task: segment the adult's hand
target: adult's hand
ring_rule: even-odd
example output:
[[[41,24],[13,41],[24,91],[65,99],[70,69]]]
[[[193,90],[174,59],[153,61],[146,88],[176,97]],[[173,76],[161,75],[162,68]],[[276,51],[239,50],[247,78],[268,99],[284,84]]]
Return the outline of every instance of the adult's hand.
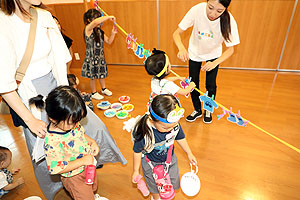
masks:
[[[187,50],[184,48],[180,50],[179,51],[177,55],[177,56],[180,60],[184,62],[188,60],[189,58],[189,56]]]
[[[33,117],[31,120],[25,121],[26,124],[31,131],[32,132],[38,136],[38,137],[43,138],[45,137],[47,129],[47,124],[43,121]]]
[[[218,65],[216,63],[212,62],[208,61],[210,62],[206,62],[206,64],[202,67],[201,68],[202,71],[210,71],[216,67]]]

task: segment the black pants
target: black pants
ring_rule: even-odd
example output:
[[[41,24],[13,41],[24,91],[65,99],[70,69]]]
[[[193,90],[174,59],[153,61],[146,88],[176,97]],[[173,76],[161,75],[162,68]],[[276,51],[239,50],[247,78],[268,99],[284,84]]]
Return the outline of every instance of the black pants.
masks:
[[[208,92],[208,96],[211,97],[212,97],[213,94],[215,99],[216,95],[216,91],[217,87],[216,83],[216,79],[219,66],[218,64],[213,70],[209,71],[206,72],[206,89]],[[202,62],[198,62],[191,60],[189,60],[189,76],[192,77],[192,81],[196,84],[196,88],[200,89],[199,86],[199,78]],[[201,102],[199,98],[200,94],[200,93],[195,90],[192,91],[191,96],[194,108],[196,111],[201,112]],[[208,61],[212,61],[216,60],[216,58],[214,59]]]

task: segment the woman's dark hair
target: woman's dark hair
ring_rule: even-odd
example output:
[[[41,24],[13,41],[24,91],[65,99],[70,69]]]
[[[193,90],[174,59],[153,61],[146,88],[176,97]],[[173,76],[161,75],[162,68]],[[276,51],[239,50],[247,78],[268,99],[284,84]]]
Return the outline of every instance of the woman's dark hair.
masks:
[[[20,1],[21,0],[0,0],[0,7],[3,12],[7,15],[11,15],[15,13],[16,9],[15,2],[22,14],[27,15],[25,16],[30,16],[30,12],[29,14],[23,7]],[[42,9],[48,8],[42,3],[39,5],[34,5],[35,7],[44,8]]]
[[[84,13],[84,18],[83,16],[84,24],[86,25],[90,24],[93,20],[102,16],[101,12],[97,11],[99,10],[93,9],[89,9],[88,11]],[[101,39],[104,40],[104,31],[98,27],[96,27],[93,29],[94,37],[95,35],[95,40],[96,42],[100,42],[100,37],[101,35]],[[85,32],[84,30],[84,34],[85,36]]]
[[[69,86],[74,87],[72,86],[77,85],[76,82],[76,76],[73,74],[67,74],[67,75]]]
[[[231,0],[218,0],[220,4],[221,4],[226,8],[225,10],[220,17],[221,31],[222,35],[226,42],[231,41],[230,39],[231,29],[230,20],[230,16],[228,10],[228,8],[230,4]]]
[[[50,92],[47,97],[45,103],[45,109],[49,117],[50,118],[56,121],[56,125],[63,121],[69,121],[71,120],[74,124],[78,122],[87,115],[87,110],[84,102],[80,95],[73,87],[67,86],[59,86]],[[43,95],[38,95],[38,96],[30,99],[29,102],[30,105],[33,104],[38,108],[44,108]]]
[[[176,105],[179,104],[178,100],[173,95],[167,94],[162,94],[164,95],[159,95],[155,97],[150,105],[154,113],[163,118],[167,118],[167,116],[174,108],[175,110]],[[149,117],[150,116],[152,120],[156,122],[158,121],[150,112],[150,115],[149,114],[145,114],[138,122],[136,126],[136,132],[134,138],[135,141],[139,141],[143,139],[145,137],[151,139],[151,132],[150,128],[152,128],[147,125],[147,121]]]
[[[152,52],[154,53],[146,59],[145,64],[145,68],[148,74],[151,75],[155,76],[155,78],[159,79],[160,80],[167,76],[168,75],[165,71],[160,77],[156,77],[157,73],[158,75],[163,69],[165,65],[166,61],[166,59],[165,52],[161,51],[162,50],[157,50],[154,48]]]
[[[0,162],[5,161],[7,158],[7,152],[11,152],[10,151],[8,148],[1,146],[0,147]]]

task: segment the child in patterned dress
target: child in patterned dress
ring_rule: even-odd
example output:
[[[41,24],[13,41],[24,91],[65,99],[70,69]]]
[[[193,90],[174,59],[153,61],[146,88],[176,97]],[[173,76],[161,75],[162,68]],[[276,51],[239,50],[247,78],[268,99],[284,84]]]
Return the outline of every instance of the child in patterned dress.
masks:
[[[115,22],[115,16],[102,16],[98,10],[94,9],[89,9],[84,15],[84,23],[86,26],[84,30],[84,37],[86,45],[86,53],[81,72],[82,77],[90,78],[90,85],[92,94],[92,98],[97,99],[95,100],[100,100],[104,98],[102,95],[97,92],[96,87],[96,79],[98,79],[102,89],[101,93],[111,97],[112,92],[106,88],[105,79],[108,75],[107,67],[105,59],[104,50],[104,42],[110,45],[113,41],[117,32],[116,26],[113,27],[110,37],[107,37],[104,32],[100,27],[102,22],[109,20]]]
[[[94,195],[94,193],[97,189],[97,173],[95,173],[95,180],[93,184],[85,184],[85,166],[94,164],[94,158],[99,152],[99,147],[95,141],[85,134],[85,130],[79,121],[87,115],[87,110],[84,102],[79,93],[73,87],[67,86],[60,86],[51,91],[44,102],[42,94],[30,99],[30,105],[34,105],[41,110],[44,106],[50,122],[47,128],[47,132],[45,138],[44,149],[49,172],[52,174],[60,174],[63,185],[73,198],[77,200],[95,200],[93,199],[104,200],[108,198],[100,197],[98,194]]]

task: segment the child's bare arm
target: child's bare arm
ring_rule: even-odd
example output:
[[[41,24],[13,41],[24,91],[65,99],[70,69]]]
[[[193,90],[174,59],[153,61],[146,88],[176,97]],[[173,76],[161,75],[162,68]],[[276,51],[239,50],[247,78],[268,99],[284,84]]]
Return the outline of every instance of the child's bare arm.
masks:
[[[59,174],[66,173],[78,168],[82,166],[89,165],[93,165],[94,163],[94,157],[92,155],[88,154],[89,155],[86,155],[81,158],[77,159],[73,161],[69,161],[67,167],[62,170],[56,173]]]
[[[105,16],[97,18],[87,25],[86,24],[85,32],[88,37],[92,32],[94,28],[103,22],[109,20],[115,21],[115,17],[113,16]]]
[[[137,175],[139,175],[139,170],[141,162],[142,157],[142,153],[135,153],[134,151],[133,158],[133,171],[132,178],[132,182],[135,183],[134,180]]]
[[[173,82],[178,80],[185,81],[185,77],[178,77],[174,76],[176,77],[168,77],[164,78],[170,81],[174,81]]]
[[[14,180],[13,183],[6,185],[8,186],[3,187],[3,189],[7,191],[10,190],[11,190],[15,188],[24,183],[24,179],[22,177],[18,178],[15,182]]]
[[[193,163],[197,164],[197,161],[190,148],[185,138],[184,139],[178,140],[176,140],[177,142],[180,146],[186,153],[190,162]]]
[[[110,36],[111,37],[107,37],[104,33],[104,42],[110,45],[110,43],[111,45],[114,40],[115,36],[117,32],[117,30],[115,26],[114,25]]]
[[[180,88],[177,92],[177,94],[184,95],[186,95],[191,92],[192,89],[195,88],[195,83],[193,82],[191,82],[188,87],[187,87],[184,89]]]

